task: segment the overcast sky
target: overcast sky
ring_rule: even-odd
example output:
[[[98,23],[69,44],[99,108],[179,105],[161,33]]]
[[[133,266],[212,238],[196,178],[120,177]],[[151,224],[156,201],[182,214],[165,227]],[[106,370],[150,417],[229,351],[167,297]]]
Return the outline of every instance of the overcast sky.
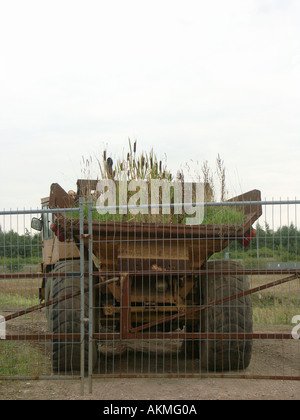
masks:
[[[208,160],[213,168],[218,154],[223,158],[228,172],[228,187],[233,194],[260,188],[264,199],[300,197],[300,0],[153,0],[149,1],[139,0],[50,0],[0,0],[0,136],[1,148],[0,209],[40,207],[40,198],[48,195],[51,182],[59,182],[66,190],[75,189],[77,179],[83,176],[82,156],[100,156],[107,143],[113,157],[124,152],[128,144],[128,138],[137,139],[140,151],[154,148],[160,157],[167,153],[169,166],[175,171],[183,162]]]

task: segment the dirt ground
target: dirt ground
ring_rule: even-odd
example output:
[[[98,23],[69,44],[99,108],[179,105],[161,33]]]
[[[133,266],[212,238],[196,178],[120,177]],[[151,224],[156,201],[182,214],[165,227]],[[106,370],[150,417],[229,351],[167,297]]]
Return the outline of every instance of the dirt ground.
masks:
[[[228,377],[220,378],[177,378],[173,379],[163,378],[121,378],[93,378],[93,393],[89,393],[88,379],[86,377],[84,387],[85,393],[81,396],[81,381],[72,379],[68,380],[55,380],[55,376],[50,380],[0,381],[0,400],[100,400],[104,401],[131,400],[175,400],[179,401],[190,400],[194,401],[201,400],[300,400],[300,381],[295,380],[263,379],[245,379]],[[265,340],[254,342],[253,357],[249,368],[240,374],[265,376],[299,376],[300,362],[300,341],[289,342]],[[122,371],[130,374],[141,373],[145,375],[155,373],[156,368],[167,373],[189,373],[193,371],[198,373],[196,359],[189,365],[183,360],[178,359],[176,351],[171,352],[168,358],[166,354],[153,353],[153,358],[146,358],[143,352],[135,352],[131,349],[123,354],[122,361]],[[111,366],[112,360],[102,356],[95,373],[118,374],[121,365],[116,363],[113,372]],[[106,372],[102,372],[100,368],[101,364],[106,367]],[[233,371],[230,375],[240,375]]]
[[[93,394],[89,394],[88,385],[85,381],[85,395],[81,396],[80,381],[76,380],[66,381],[16,381],[0,382],[0,400],[105,400],[109,401],[126,400],[166,400],[179,401],[190,400],[194,401],[199,400],[300,400],[300,381],[237,379],[223,379],[93,379]]]

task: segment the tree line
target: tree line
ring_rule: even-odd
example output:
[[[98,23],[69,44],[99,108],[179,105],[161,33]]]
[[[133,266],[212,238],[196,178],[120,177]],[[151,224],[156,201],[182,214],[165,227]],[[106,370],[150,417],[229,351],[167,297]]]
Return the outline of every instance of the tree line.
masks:
[[[33,235],[26,229],[23,235],[18,234],[18,233],[12,230],[4,232],[0,225],[0,257],[9,259],[21,257],[23,259],[41,257],[42,253],[42,241],[41,232]]]
[[[284,226],[280,227],[275,230],[271,229],[267,222],[264,227],[258,223],[255,227],[257,234],[255,238],[253,238],[249,247],[244,249],[242,245],[237,242],[231,243],[229,250],[236,253],[243,252],[246,257],[249,256],[255,257],[259,251],[259,256],[268,258],[275,257],[280,257],[282,261],[296,261],[299,259],[300,249],[300,230],[292,223],[288,226]]]

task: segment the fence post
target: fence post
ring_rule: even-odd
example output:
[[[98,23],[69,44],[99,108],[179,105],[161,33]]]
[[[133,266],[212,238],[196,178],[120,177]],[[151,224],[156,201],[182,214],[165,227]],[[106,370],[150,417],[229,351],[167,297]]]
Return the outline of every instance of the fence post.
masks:
[[[93,281],[93,236],[92,213],[92,201],[91,196],[88,200],[88,223],[89,245],[89,253],[88,251],[89,257],[89,353],[88,374],[89,392],[92,393],[92,385],[93,363],[93,354],[94,348],[93,344],[94,324],[94,304]]]
[[[81,275],[80,279],[81,293],[81,319],[80,317],[81,325],[81,366],[80,364],[81,370],[81,394],[84,395],[84,389],[85,367],[85,290],[84,292],[85,286],[85,272],[84,249],[84,219],[83,204],[83,200],[81,197],[79,200],[80,231],[80,271]]]

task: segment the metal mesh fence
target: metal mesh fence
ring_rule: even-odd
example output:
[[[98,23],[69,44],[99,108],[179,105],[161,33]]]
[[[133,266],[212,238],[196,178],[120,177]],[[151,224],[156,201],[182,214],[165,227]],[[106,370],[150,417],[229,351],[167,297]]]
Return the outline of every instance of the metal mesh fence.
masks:
[[[97,377],[220,377],[300,379],[300,259],[299,201],[209,203],[205,205],[204,218],[202,225],[188,226],[174,214],[168,220],[162,210],[157,214],[122,214],[117,208],[115,214],[100,214],[91,201],[84,203],[81,199],[79,208],[50,210],[47,205],[40,211],[1,211],[0,216],[0,379],[55,378],[83,378],[87,373],[90,379]],[[31,220],[36,217],[34,228],[40,228],[41,232],[31,229]]]

